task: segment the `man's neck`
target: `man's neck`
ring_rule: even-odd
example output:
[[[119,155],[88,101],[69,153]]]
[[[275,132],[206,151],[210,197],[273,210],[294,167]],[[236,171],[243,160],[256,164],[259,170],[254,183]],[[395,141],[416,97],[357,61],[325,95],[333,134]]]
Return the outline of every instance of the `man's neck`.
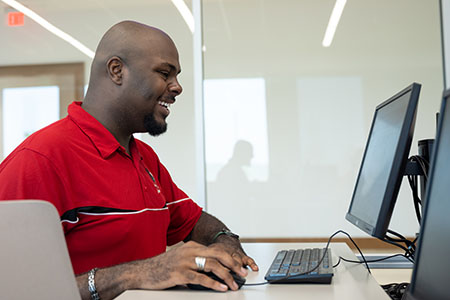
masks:
[[[111,133],[121,146],[125,149],[127,153],[131,156],[130,147],[129,145],[131,140],[132,134],[119,125],[115,120],[116,118],[104,107],[100,107],[100,105],[93,105],[94,102],[90,100],[86,97],[82,104],[82,108],[93,117],[98,121]]]

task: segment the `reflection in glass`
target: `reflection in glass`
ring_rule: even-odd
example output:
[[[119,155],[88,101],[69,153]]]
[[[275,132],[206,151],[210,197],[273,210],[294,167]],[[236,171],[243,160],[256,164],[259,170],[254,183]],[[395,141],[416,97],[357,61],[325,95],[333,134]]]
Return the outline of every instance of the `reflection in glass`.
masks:
[[[267,131],[266,108],[265,81],[261,78],[233,78],[231,79],[210,79],[204,81],[205,117],[205,131],[206,163],[208,168],[207,181],[215,181],[220,170],[226,165],[228,170],[233,166],[240,164],[238,171],[243,173],[250,180],[268,180],[268,144]],[[222,175],[228,171],[222,171]]]

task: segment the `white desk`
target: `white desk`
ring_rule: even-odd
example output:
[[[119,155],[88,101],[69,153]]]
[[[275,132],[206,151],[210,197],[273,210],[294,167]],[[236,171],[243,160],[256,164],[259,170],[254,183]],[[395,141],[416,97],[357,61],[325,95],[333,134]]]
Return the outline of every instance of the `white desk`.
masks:
[[[364,299],[389,300],[389,296],[385,293],[376,281],[367,271],[362,265],[342,262],[334,271],[334,276],[331,285],[297,284],[271,284],[259,286],[243,286],[240,290],[223,293],[211,291],[196,291],[181,287],[175,289],[160,291],[132,290],[126,291],[116,298],[118,300],[133,300],[156,299],[173,300],[171,299],[195,300],[208,300],[212,298],[217,299],[234,299],[257,300],[274,299],[272,300],[287,299],[333,299],[340,300],[344,299],[349,300],[353,299],[362,300]],[[256,260],[260,268],[259,272],[248,271],[247,283],[252,283],[263,282],[265,274],[269,267],[278,250],[285,249],[292,249],[312,247],[323,247],[325,244],[303,243],[248,243],[243,245],[247,253]],[[355,256],[351,251],[349,247],[344,243],[332,243],[331,246],[333,258],[333,263],[336,263],[339,255],[349,259],[357,260]]]

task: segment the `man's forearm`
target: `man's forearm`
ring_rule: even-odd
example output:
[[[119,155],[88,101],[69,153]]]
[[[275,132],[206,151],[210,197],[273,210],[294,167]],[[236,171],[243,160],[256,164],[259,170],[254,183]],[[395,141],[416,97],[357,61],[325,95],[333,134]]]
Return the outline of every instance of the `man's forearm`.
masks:
[[[133,261],[97,270],[95,274],[95,287],[102,300],[112,299],[116,297],[126,290],[142,288],[153,289],[159,289],[168,287],[164,282],[170,277],[169,272],[165,267],[170,268],[170,264],[165,262],[172,259],[166,257],[164,254],[148,259]],[[88,273],[84,273],[76,277],[78,287],[83,300],[87,300],[91,299],[90,293],[88,287]],[[145,277],[145,282],[142,281]]]
[[[240,243],[238,239],[234,238],[224,235],[216,236],[218,232],[228,228],[225,224],[215,217],[203,211],[202,214],[194,228],[190,234],[189,239],[195,241],[204,245],[209,245],[214,242],[221,242],[229,244],[239,245],[240,249]]]
[[[98,270],[95,276],[95,285],[99,295],[102,300],[112,299],[128,289],[165,289],[177,285],[181,285],[190,283],[195,284],[200,284],[218,291],[226,291],[229,287],[237,290],[239,287],[233,285],[233,277],[226,270],[232,270],[241,276],[247,275],[241,264],[234,259],[224,250],[211,247],[207,247],[191,241],[157,256],[142,260],[134,261]],[[198,272],[198,267],[195,262],[195,257],[202,257],[206,258],[205,271],[210,271],[216,274],[221,274],[221,278],[225,281],[226,286]],[[83,300],[90,300],[90,293],[88,287],[88,273],[77,276],[77,283]]]
[[[95,284],[97,291],[101,297],[102,300],[112,299],[120,294],[125,290],[134,288],[133,279],[134,268],[135,262],[122,264],[107,268],[97,270],[95,277]],[[87,300],[91,299],[90,293],[88,289],[88,273],[84,273],[76,277],[78,287],[83,300]]]

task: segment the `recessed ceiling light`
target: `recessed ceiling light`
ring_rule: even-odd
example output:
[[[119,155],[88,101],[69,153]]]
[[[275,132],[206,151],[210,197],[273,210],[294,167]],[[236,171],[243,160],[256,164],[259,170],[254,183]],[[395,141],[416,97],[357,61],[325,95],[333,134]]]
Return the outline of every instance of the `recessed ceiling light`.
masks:
[[[191,32],[192,33],[194,33],[194,28],[195,23],[194,22],[194,18],[192,13],[186,4],[183,0],[172,0],[172,2],[178,10],[181,15],[185,21]]]
[[[329,21],[322,44],[325,47],[329,47],[331,44],[333,40],[335,32],[343,11],[344,7],[346,3],[346,0],[336,0],[336,2],[331,15]]]

